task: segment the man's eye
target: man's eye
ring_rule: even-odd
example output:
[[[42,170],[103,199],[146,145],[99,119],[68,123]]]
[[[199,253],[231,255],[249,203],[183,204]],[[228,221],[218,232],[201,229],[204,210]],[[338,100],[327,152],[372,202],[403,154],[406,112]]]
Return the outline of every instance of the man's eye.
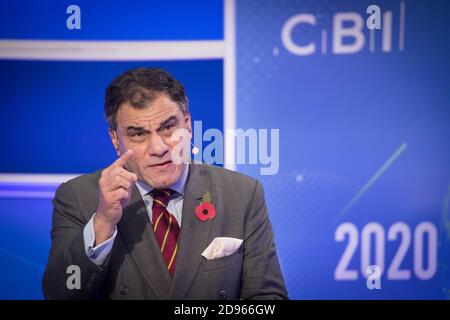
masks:
[[[165,126],[164,129],[165,130],[167,130],[172,128],[176,125],[174,124],[169,124]]]
[[[146,133],[142,132],[136,132],[132,134],[133,138],[134,136],[138,136],[139,137],[144,135]]]

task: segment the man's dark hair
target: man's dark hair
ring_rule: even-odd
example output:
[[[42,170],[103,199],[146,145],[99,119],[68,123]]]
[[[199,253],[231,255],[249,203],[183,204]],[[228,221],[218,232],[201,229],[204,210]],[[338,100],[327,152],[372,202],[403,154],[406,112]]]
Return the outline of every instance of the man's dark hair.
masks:
[[[140,109],[144,108],[161,94],[166,94],[175,102],[179,104],[181,110],[184,114],[188,114],[188,99],[182,84],[166,71],[160,68],[138,68],[129,70],[117,77],[107,88],[105,92],[105,102],[104,109],[105,117],[110,127],[115,130],[116,128],[116,114],[121,104],[129,102],[135,108]]]

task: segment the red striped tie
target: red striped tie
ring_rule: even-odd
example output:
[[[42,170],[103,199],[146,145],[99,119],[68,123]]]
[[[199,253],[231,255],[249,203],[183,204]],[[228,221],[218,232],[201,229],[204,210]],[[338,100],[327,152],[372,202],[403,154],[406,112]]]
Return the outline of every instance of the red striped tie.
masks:
[[[150,192],[153,198],[152,215],[152,223],[154,232],[162,254],[166,262],[170,274],[172,277],[175,269],[176,256],[178,245],[178,238],[180,230],[177,221],[174,216],[167,211],[167,206],[174,191],[170,189],[155,189]]]

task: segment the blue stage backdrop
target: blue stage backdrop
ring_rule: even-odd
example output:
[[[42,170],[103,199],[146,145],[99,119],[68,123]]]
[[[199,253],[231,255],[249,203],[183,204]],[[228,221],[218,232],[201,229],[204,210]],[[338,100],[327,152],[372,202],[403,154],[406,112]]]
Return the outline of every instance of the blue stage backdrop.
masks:
[[[280,167],[277,176],[260,176],[256,166],[240,166],[238,170],[260,177],[264,184],[286,281],[292,298],[309,299],[335,298],[340,299],[441,299],[450,297],[449,245],[450,129],[450,51],[448,14],[450,7],[449,1],[281,1],[237,1],[237,126],[243,128],[280,128]],[[367,26],[367,9],[372,3],[380,6],[381,29],[370,30]],[[370,275],[369,284],[375,284],[373,271],[366,272],[369,265],[377,265],[381,274],[380,289],[368,289],[366,278]]]
[[[104,89],[110,81],[124,70],[142,66],[162,66],[183,82],[188,92],[193,120],[203,120],[203,129],[224,129],[224,113],[235,114],[237,129],[279,129],[279,168],[275,175],[261,175],[261,165],[238,165],[236,170],[257,177],[263,184],[283,272],[291,299],[450,299],[450,212],[450,150],[448,140],[450,133],[450,52],[448,15],[450,4],[447,0],[384,0],[376,1],[323,0],[161,1],[129,1],[125,4],[105,1],[76,1],[81,10],[81,30],[66,29],[66,9],[72,1],[7,1],[0,2],[0,54],[16,52],[24,40],[72,41],[116,41],[124,44],[128,41],[157,41],[161,44],[177,41],[219,41],[225,48],[230,45],[224,35],[224,25],[236,24],[236,79],[231,79],[236,89],[236,109],[224,104],[224,52],[223,57],[127,60],[122,57],[88,60],[52,58],[46,51],[33,53],[34,58],[9,57],[0,59],[0,86],[2,91],[0,180],[0,299],[42,299],[41,281],[50,246],[51,202],[56,184],[29,181],[38,174],[74,174],[90,172],[108,165],[115,157],[102,115]],[[366,23],[371,14],[366,9],[375,3],[380,9],[381,29],[369,30]],[[232,8],[236,8],[229,21],[224,18],[224,7]],[[32,174],[24,180],[8,178],[7,174]],[[20,40],[14,48],[5,47],[6,40]]]
[[[118,61],[103,61],[99,59],[83,61],[45,58],[24,60],[13,58],[0,60],[0,84],[3,100],[0,115],[2,122],[0,129],[2,155],[0,159],[0,175],[11,174],[75,174],[91,172],[109,165],[116,157],[107,133],[107,126],[103,116],[103,100],[105,87],[117,76],[124,71],[132,68],[158,66],[164,68],[184,83],[189,97],[192,120],[203,120],[202,127],[223,129],[223,59],[192,59],[127,61],[120,57]],[[0,6],[0,42],[8,40],[101,41],[188,41],[223,40],[223,14],[222,1],[208,1],[189,2],[181,1],[131,1],[126,4],[103,1],[76,1],[81,10],[81,30],[70,30],[66,28],[67,8],[73,1],[1,1]],[[42,299],[41,282],[50,247],[50,233],[52,208],[51,201],[56,185],[52,183],[33,182],[28,178],[24,183],[21,179],[0,181],[0,299]]]

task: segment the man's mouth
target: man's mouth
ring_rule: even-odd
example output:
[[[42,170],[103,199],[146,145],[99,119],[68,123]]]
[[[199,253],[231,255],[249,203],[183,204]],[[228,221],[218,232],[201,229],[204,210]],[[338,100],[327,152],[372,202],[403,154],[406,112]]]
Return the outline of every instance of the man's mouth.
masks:
[[[162,162],[155,164],[150,165],[149,167],[154,168],[160,168],[162,169],[170,167],[173,163],[171,160],[167,160],[169,161]]]

